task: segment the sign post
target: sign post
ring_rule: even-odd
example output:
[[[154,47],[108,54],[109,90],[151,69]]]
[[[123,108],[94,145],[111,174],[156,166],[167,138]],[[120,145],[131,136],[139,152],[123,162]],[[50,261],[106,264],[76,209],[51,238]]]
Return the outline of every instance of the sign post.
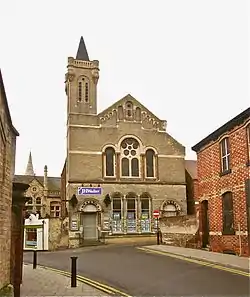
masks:
[[[160,214],[159,210],[154,210],[153,215],[154,217],[157,221],[157,245],[160,245],[160,235],[159,220]]]

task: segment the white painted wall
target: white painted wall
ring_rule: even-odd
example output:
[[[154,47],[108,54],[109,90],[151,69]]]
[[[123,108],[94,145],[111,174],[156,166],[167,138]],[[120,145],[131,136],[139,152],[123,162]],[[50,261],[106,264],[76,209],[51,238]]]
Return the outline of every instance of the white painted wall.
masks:
[[[39,219],[39,215],[37,215],[31,214],[29,218],[25,219],[24,234],[24,250],[36,249],[37,250],[48,250],[49,228],[49,219]],[[27,236],[27,227],[32,227],[30,226],[34,226],[34,229],[36,229],[37,235],[37,244],[32,247],[28,247],[26,246]],[[41,226],[45,225],[44,226],[44,227]],[[44,225],[43,223],[44,220]]]

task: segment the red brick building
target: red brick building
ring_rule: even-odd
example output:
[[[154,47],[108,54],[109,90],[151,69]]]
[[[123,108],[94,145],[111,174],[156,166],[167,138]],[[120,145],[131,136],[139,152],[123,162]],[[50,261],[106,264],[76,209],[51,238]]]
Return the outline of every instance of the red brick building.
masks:
[[[199,204],[200,229],[201,243],[202,247],[207,248],[215,252],[232,253],[245,256],[250,255],[249,235],[250,231],[250,199],[249,195],[250,173],[250,107],[231,120],[202,140],[192,148],[197,154],[197,162],[198,186],[196,200]]]

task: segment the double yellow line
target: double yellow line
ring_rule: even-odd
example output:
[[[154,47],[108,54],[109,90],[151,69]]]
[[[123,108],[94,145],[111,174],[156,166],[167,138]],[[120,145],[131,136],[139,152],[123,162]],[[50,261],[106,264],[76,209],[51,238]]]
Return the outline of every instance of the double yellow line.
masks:
[[[97,289],[101,291],[110,295],[110,296],[117,295],[127,297],[132,297],[124,292],[112,287],[101,283],[79,275],[77,275],[77,280],[88,285]],[[42,268],[50,270],[62,275],[69,277],[71,277],[71,273],[53,268],[39,265]]]
[[[222,266],[215,264],[207,262],[200,260],[193,259],[178,255],[166,252],[153,250],[148,248],[138,247],[136,248],[145,252],[167,256],[182,260],[189,262],[195,263],[201,265],[206,266],[217,269],[229,272],[240,275],[245,276],[250,278],[250,273],[246,272],[240,270]]]

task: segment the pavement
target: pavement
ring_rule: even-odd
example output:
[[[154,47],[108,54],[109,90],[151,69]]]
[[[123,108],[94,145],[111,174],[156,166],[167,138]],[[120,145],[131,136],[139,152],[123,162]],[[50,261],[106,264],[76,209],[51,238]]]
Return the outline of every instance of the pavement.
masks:
[[[82,282],[78,281],[77,283],[77,287],[71,289],[71,280],[69,277],[62,275],[57,272],[47,269],[40,267],[33,269],[32,265],[25,264],[23,268],[23,282],[21,286],[21,297],[28,296],[108,296],[107,294]]]
[[[59,270],[70,272],[70,256],[77,256],[77,274],[83,278],[93,281],[100,287],[104,287],[120,296],[199,296],[213,297],[218,296],[249,296],[249,274],[241,269],[227,269],[222,266],[214,264],[205,265],[201,260],[196,262],[187,257],[179,256],[157,250],[152,250],[153,246],[137,246],[107,245],[102,247],[84,248],[52,252],[38,252],[38,264],[55,268]],[[24,261],[32,263],[32,253],[24,253]],[[147,251],[151,248],[150,252]]]
[[[162,245],[151,245],[145,246],[140,249],[149,250],[163,252],[163,253],[176,255],[181,256],[192,259],[203,261],[210,263],[217,264],[227,267],[235,268],[243,271],[250,272],[250,259],[247,257],[241,257],[233,255],[219,253],[213,252],[197,249],[185,248],[172,246]]]

